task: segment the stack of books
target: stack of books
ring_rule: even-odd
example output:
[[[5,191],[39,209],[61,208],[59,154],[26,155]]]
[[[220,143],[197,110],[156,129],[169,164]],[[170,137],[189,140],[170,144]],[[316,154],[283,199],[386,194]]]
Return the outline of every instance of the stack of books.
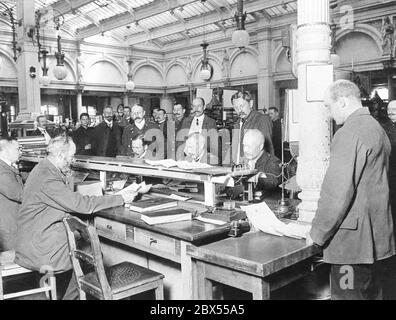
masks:
[[[173,199],[163,198],[157,198],[153,199],[147,199],[138,201],[131,203],[129,209],[133,211],[137,212],[141,214],[141,219],[150,225],[166,223],[189,220],[193,219],[192,218],[192,213],[184,209],[178,208],[178,201]]]

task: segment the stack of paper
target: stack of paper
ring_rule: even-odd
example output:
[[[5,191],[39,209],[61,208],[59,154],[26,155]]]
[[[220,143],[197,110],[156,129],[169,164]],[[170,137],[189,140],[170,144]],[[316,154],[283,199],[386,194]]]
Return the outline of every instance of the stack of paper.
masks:
[[[167,159],[163,160],[145,160],[146,163],[153,166],[162,166],[167,168],[176,167],[177,165],[176,161],[172,159]]]
[[[211,166],[207,164],[203,163],[194,162],[182,161],[177,161],[177,164],[176,162],[177,167],[184,170],[199,169],[204,169],[211,168]]]
[[[280,236],[284,236],[301,239],[306,237],[311,227],[311,224],[301,224],[293,223],[287,224],[279,220],[274,214],[265,202],[248,206],[241,206],[241,209],[246,212],[247,216],[249,220],[256,229],[273,235]]]

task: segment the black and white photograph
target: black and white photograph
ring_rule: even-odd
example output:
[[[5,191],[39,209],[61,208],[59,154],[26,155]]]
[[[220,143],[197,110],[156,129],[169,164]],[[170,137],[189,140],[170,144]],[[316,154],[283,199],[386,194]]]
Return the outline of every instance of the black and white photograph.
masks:
[[[0,0],[0,301],[0,308],[11,300],[131,300],[136,317],[140,312],[143,319],[161,317],[184,318],[214,315],[252,319],[254,307],[260,310],[270,301],[285,301],[277,310],[291,301],[324,301],[325,306],[336,300],[396,300],[396,1],[386,0]]]

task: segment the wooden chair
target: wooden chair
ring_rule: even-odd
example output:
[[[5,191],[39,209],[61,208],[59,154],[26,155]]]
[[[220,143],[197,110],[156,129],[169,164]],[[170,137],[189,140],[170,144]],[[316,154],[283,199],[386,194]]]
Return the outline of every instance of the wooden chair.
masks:
[[[86,224],[76,217],[68,217],[63,220],[66,228],[70,251],[71,260],[78,285],[80,298],[82,300],[86,300],[86,292],[97,299],[108,300],[119,300],[144,292],[151,290],[155,290],[155,296],[157,300],[163,300],[163,275],[145,268],[126,261],[110,267],[104,267],[100,245],[98,236],[94,227]],[[81,261],[93,269],[93,271],[87,273],[83,271],[85,269]],[[86,247],[82,248],[83,245],[87,245]]]
[[[24,296],[27,296],[44,292],[47,298],[53,300],[57,300],[56,284],[55,275],[48,273],[43,276],[40,281],[40,288],[22,291],[8,294],[4,294],[3,289],[3,278],[24,274],[31,273],[34,271],[22,267],[17,264],[12,261],[14,261],[15,253],[14,251],[9,251],[5,252],[0,252],[0,300],[11,299]]]

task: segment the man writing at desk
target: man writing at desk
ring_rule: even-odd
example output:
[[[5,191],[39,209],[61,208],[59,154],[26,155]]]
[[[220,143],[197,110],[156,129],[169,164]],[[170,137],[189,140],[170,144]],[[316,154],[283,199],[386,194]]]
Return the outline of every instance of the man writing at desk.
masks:
[[[60,136],[50,141],[48,148],[49,155],[36,166],[30,174],[25,186],[22,203],[19,212],[17,226],[16,263],[28,269],[38,271],[45,267],[53,270],[56,276],[59,296],[65,299],[77,299],[78,295],[77,284],[72,271],[66,232],[62,220],[70,214],[84,214],[88,215],[101,210],[122,205],[133,201],[136,195],[134,192],[120,195],[95,197],[83,196],[77,192],[72,192],[66,184],[65,179],[70,169],[76,149],[74,142],[69,137]]]
[[[395,247],[393,225],[389,202],[388,170],[391,147],[386,133],[366,109],[362,107],[359,88],[351,81],[339,80],[329,87],[325,95],[325,105],[330,107],[331,116],[342,128],[337,131],[332,143],[329,167],[323,182],[319,203],[310,234],[307,238],[307,244],[314,243],[324,248],[324,262],[331,264],[331,294],[333,300],[348,299],[370,300],[382,298],[382,279],[387,259],[395,254]]]

